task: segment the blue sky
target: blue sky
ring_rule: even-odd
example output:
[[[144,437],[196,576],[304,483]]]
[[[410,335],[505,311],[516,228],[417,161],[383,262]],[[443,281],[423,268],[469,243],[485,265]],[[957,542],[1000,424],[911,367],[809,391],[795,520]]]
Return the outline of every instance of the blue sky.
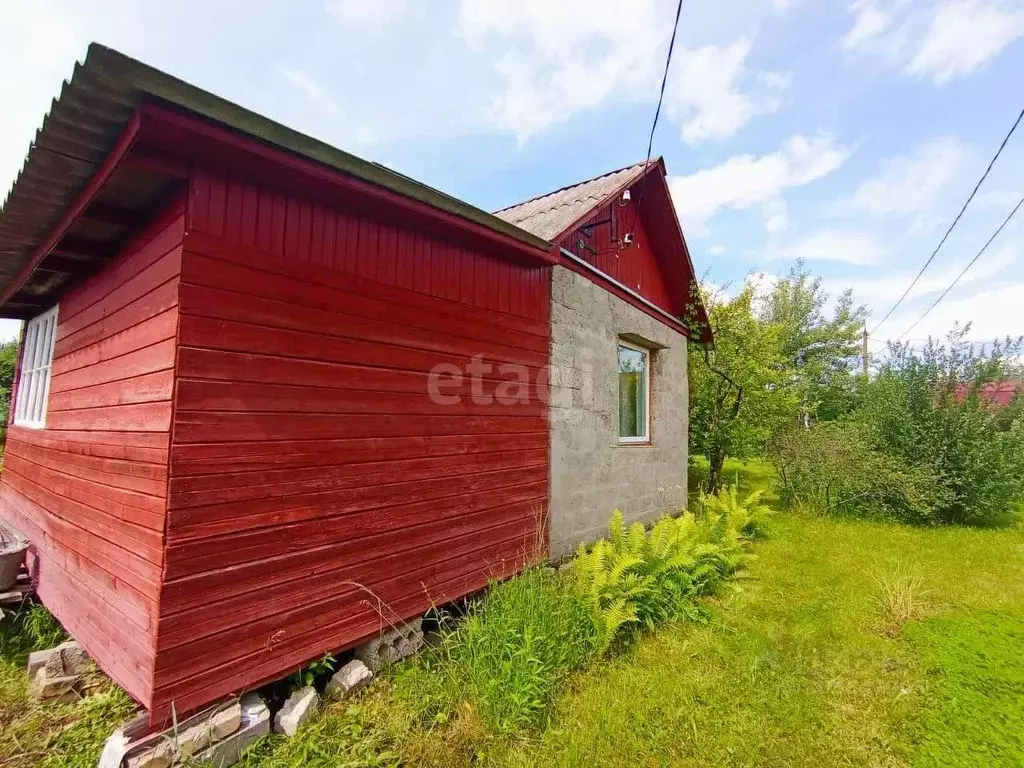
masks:
[[[488,210],[643,159],[675,7],[673,0],[431,0],[343,0],[145,3],[116,0],[36,0],[6,8],[0,23],[0,64],[7,75],[0,83],[0,187],[8,188],[46,108],[90,40],[97,40],[368,159],[376,160]],[[835,291],[850,285],[880,320],[939,240],[1024,103],[1024,0],[731,0],[687,0],[653,152],[665,156],[676,205],[698,270],[717,284],[739,284],[749,272],[780,275],[799,257]],[[973,321],[976,339],[1024,332],[1024,214],[909,338],[943,333],[955,322]],[[963,221],[905,304],[875,335],[895,339],[936,298],[1024,194],[1024,127],[1013,139]]]

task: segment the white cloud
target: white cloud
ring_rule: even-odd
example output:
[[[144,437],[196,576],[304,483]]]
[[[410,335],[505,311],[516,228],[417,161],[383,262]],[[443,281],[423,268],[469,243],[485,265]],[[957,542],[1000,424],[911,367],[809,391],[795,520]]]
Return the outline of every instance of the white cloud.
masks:
[[[766,253],[766,257],[773,260],[833,261],[856,265],[872,265],[880,263],[891,249],[870,232],[829,228],[823,228],[811,232],[794,241],[784,245],[771,248]]]
[[[858,0],[850,6],[850,11],[855,14],[854,25],[841,41],[844,49],[851,50],[876,37],[884,32],[890,24],[890,16],[881,10],[870,0]]]
[[[1024,305],[1024,282],[997,285],[959,298],[954,293],[938,305],[909,334],[909,339],[942,338],[956,324],[971,324],[969,338],[979,341],[990,341],[1007,336],[1016,337],[1024,334],[1024,315],[1018,309]],[[879,331],[878,337],[884,339],[894,339],[905,332],[933,301],[933,299],[900,309]]]
[[[955,177],[962,166],[967,150],[953,137],[926,141],[909,154],[888,159],[881,164],[881,174],[862,183],[850,199],[836,205],[837,212],[853,211],[882,216],[924,214],[931,210],[940,194]]]
[[[655,99],[662,74],[675,4],[663,0],[558,0],[521,0],[507,4],[490,0],[461,0],[458,22],[459,32],[472,51],[487,55],[498,77],[498,90],[487,110],[488,121],[502,129],[514,131],[521,142],[580,111],[614,99],[629,101]],[[667,118],[682,124],[683,136],[688,143],[730,136],[756,116],[777,109],[778,94],[789,80],[782,74],[752,71],[746,63],[752,44],[751,38],[742,37],[729,44],[688,48],[677,40],[665,100]]]
[[[777,234],[787,230],[789,226],[788,207],[785,200],[781,197],[777,197],[766,202],[762,207],[762,213],[764,217],[766,231],[771,234]]]
[[[1009,44],[1024,34],[1024,10],[1007,10],[997,4],[971,0],[946,0],[938,9],[920,46],[907,67],[908,74],[920,77],[930,77],[936,85],[970,74],[996,56]]]
[[[868,302],[884,311],[896,301],[915,277],[917,269],[888,271],[883,275],[873,275],[868,277],[828,278],[824,281],[829,293],[838,293],[847,288],[853,289],[855,299]],[[1001,246],[992,248],[960,281],[957,290],[974,283],[979,283],[999,274],[1019,260],[1024,251],[1024,240],[1008,241]],[[964,263],[958,261],[925,271],[913,289],[912,300],[929,296],[929,303],[942,291],[946,289],[963,269]],[[891,330],[898,330],[889,326],[897,321],[890,321],[885,324]],[[924,311],[915,307],[917,313]]]
[[[666,6],[657,0],[622,3],[617,0],[521,0],[515,3],[498,3],[491,0],[462,0],[458,21],[460,32],[470,47],[491,57],[501,82],[501,91],[492,99],[487,118],[498,127],[516,132],[520,142],[580,110],[598,105],[613,94],[639,88],[649,90],[657,72],[657,58],[672,29],[665,22]]]
[[[788,84],[788,77],[774,73],[754,73],[745,66],[753,41],[744,36],[727,46],[709,45],[681,52],[675,63],[666,99],[666,104],[670,118],[682,123],[682,138],[690,145],[702,140],[728,138],[748,123],[755,115],[775,111],[779,106],[778,95]]]
[[[706,222],[720,211],[728,209],[739,210],[766,206],[767,220],[770,224],[782,208],[778,204],[785,189],[803,186],[826,176],[840,167],[850,155],[849,150],[837,144],[832,138],[823,136],[811,139],[798,135],[790,138],[779,151],[762,156],[746,155],[732,157],[723,164],[685,176],[671,177],[669,181],[675,205],[687,234],[697,236],[707,234]]]
[[[408,10],[407,0],[327,0],[326,9],[338,22],[347,27],[376,31],[382,29],[391,23],[398,21]]]

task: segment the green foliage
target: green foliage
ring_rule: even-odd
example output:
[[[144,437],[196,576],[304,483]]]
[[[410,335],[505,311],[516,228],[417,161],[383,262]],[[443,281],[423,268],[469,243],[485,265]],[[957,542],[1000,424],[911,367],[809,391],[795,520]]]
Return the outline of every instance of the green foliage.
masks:
[[[748,541],[756,540],[764,537],[765,533],[764,523],[772,513],[771,508],[760,502],[765,494],[765,488],[755,488],[742,497],[737,482],[713,495],[701,494],[698,499],[698,509],[704,516],[727,520],[729,528]]]
[[[337,659],[333,656],[329,654],[325,654],[322,658],[312,662],[307,666],[300,669],[295,673],[289,677],[289,681],[295,686],[312,686],[318,678],[324,677],[337,670]]]
[[[830,297],[822,289],[821,280],[811,277],[801,262],[761,297],[753,280],[748,280],[742,291],[732,299],[723,298],[720,292],[703,291],[711,328],[715,337],[714,348],[693,349],[689,358],[691,447],[694,454],[706,456],[710,466],[706,487],[713,492],[719,489],[725,457],[746,458],[762,455],[771,439],[795,425],[835,419],[850,411],[860,399],[861,378],[853,374],[858,364],[858,345],[865,314],[865,307],[855,307],[849,290],[839,296],[830,316],[824,311]]]
[[[0,657],[13,660],[25,657],[32,651],[51,648],[67,639],[67,634],[56,619],[40,603],[26,602],[14,611],[6,610],[0,620]]]
[[[1020,635],[1024,622],[1024,530],[922,527],[781,513],[771,517],[771,538],[758,545],[750,577],[723,599],[707,602],[713,619],[704,625],[680,621],[639,637],[630,652],[580,678],[557,699],[548,729],[540,738],[515,742],[511,754],[489,764],[521,768],[663,766],[702,768],[709,766],[757,766],[761,768],[820,768],[824,766],[1006,766],[1022,764],[1016,753],[996,751],[1021,738]],[[948,611],[973,621],[912,620],[898,635],[885,632],[879,617],[877,576],[899,562],[912,563],[929,611]],[[918,642],[916,630],[934,622],[928,634],[941,642],[949,635],[948,652],[941,660]],[[763,481],[761,465],[750,472],[731,463],[726,477],[738,476],[741,489]],[[971,698],[959,698],[961,690],[946,683],[972,677]],[[993,693],[989,701],[979,701],[982,689]],[[963,637],[969,623],[977,639]]]
[[[332,707],[319,717],[301,727],[293,738],[274,735],[266,737],[247,750],[236,765],[242,768],[395,768],[403,763],[393,747],[388,730],[380,727],[374,722],[382,713],[369,710],[364,704],[355,704],[342,707]]]
[[[986,401],[984,387],[1007,376],[1010,363],[1021,353],[1021,342],[1008,341],[979,348],[963,340],[968,329],[956,329],[945,343],[930,342],[921,352],[902,344],[891,345],[875,377],[863,384],[861,406],[840,422],[780,434],[772,442],[773,461],[780,475],[784,501],[821,513],[892,519],[912,523],[982,525],[1006,525],[1018,517],[1017,507],[1024,498],[1024,403],[1019,400],[1007,407]]]
[[[649,531],[639,522],[626,529],[621,512],[617,511],[612,515],[609,537],[579,551],[573,563],[576,588],[586,601],[592,615],[597,635],[597,649],[603,653],[632,628],[653,629],[666,622],[680,618],[703,618],[695,599],[713,593],[720,583],[745,563],[744,542],[757,529],[765,508],[758,504],[759,493],[754,493],[741,503],[734,488],[714,496],[702,498],[700,519],[687,511],[678,517],[663,517]]]
[[[548,716],[551,700],[566,677],[606,652],[632,628],[653,629],[670,620],[680,618],[702,619],[707,612],[695,600],[711,593],[745,562],[744,542],[758,530],[765,508],[758,503],[758,492],[741,500],[734,489],[703,501],[699,518],[689,513],[659,520],[648,532],[639,522],[627,529],[619,512],[613,514],[608,538],[578,552],[568,573],[533,567],[514,579],[493,585],[484,598],[474,604],[462,622],[444,631],[438,646],[395,673],[396,696],[417,711],[420,724],[444,727],[456,714],[478,718],[487,733],[506,737],[537,726]]]
[[[830,317],[824,312],[830,296],[823,290],[821,277],[812,277],[801,261],[785,277],[777,281],[762,303],[759,320],[777,326],[782,358],[791,374],[791,385],[799,396],[802,413],[812,421],[833,420],[851,411],[858,402],[862,378],[853,375],[860,363],[860,334],[866,319],[866,307],[853,305],[852,291],[846,290],[836,298]]]
[[[710,466],[709,489],[717,491],[724,459],[728,456],[742,458],[758,455],[770,436],[794,420],[799,409],[798,397],[789,386],[780,344],[779,328],[760,321],[754,314],[754,286],[749,284],[732,300],[708,292],[705,298],[711,328],[715,336],[715,348],[694,348],[689,356],[690,410],[690,438],[692,452],[707,457]]]
[[[924,524],[932,520],[934,509],[943,501],[943,490],[936,477],[928,468],[913,465],[897,455],[888,454],[876,448],[877,441],[864,426],[850,422],[819,423],[808,430],[792,430],[773,442],[772,459],[780,478],[781,499],[789,506],[824,515],[897,520]]]
[[[876,448],[935,477],[937,502],[930,518],[939,523],[978,525],[1006,524],[1012,520],[1014,507],[1024,496],[1024,423],[1020,402],[1006,409],[989,404],[981,395],[984,385],[1004,378],[1008,361],[1014,361],[1021,353],[1021,342],[1009,340],[980,348],[965,341],[967,327],[953,331],[945,343],[931,342],[920,352],[899,343],[890,347],[887,358],[865,392],[865,403],[855,418],[870,429]]]
[[[17,340],[0,343],[0,415],[2,419],[1,424],[6,426],[11,396],[11,389],[14,377],[18,353],[18,344]]]
[[[94,768],[104,744],[114,727],[128,718],[136,709],[136,704],[120,689],[112,686],[105,690],[87,697],[74,706],[73,716],[67,726],[59,730],[48,743],[46,756],[39,762],[40,768]]]
[[[464,704],[469,704],[488,730],[495,734],[512,734],[539,724],[560,682],[570,672],[584,665],[594,654],[595,634],[585,602],[563,586],[560,576],[549,569],[532,568],[515,578],[492,586],[483,598],[474,604],[465,619],[445,632],[440,646],[422,657],[420,669],[399,674],[396,684],[400,695],[417,704],[426,722],[444,722]]]
[[[83,768],[95,766],[103,744],[114,728],[125,720],[136,707],[125,693],[98,676],[86,681],[91,694],[77,703],[45,706],[31,701],[27,695],[28,678],[25,672],[26,657],[30,652],[52,647],[66,639],[66,633],[41,604],[25,603],[18,610],[7,612],[0,622],[0,764],[7,768],[38,766],[45,768]]]

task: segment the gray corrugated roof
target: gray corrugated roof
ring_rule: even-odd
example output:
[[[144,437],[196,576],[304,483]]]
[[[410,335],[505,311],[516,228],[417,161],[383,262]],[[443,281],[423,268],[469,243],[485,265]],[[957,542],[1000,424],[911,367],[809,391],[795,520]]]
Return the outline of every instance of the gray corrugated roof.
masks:
[[[629,184],[643,174],[645,163],[638,163],[494,212],[495,216],[519,227],[545,240],[552,241],[616,190]],[[646,167],[653,168],[658,161],[654,158]]]
[[[95,42],[89,46],[84,62],[75,66],[73,76],[65,82],[28,151],[25,163],[0,209],[0,294],[4,291],[57,224],[111,150],[139,104],[148,97],[160,99],[327,166],[483,226],[545,251],[549,245],[534,235],[477,208],[384,167],[362,159],[300,133]]]

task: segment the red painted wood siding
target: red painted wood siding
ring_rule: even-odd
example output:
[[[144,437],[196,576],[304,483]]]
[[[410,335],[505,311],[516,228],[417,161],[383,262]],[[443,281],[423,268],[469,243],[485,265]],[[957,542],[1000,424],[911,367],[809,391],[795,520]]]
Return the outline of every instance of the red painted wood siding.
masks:
[[[162,578],[178,293],[184,230],[184,201],[173,207],[97,276],[70,292],[61,300],[45,430],[13,426],[9,429],[0,488],[0,514],[31,540],[35,551],[39,593],[44,603],[106,672],[139,701],[148,702],[152,687],[157,620]]]
[[[522,365],[535,382],[548,363],[548,271],[521,267],[428,236],[215,176],[194,175],[180,291],[179,375],[173,432],[165,587],[162,599],[153,716],[160,720],[172,701],[180,713],[231,692],[277,678],[325,652],[347,648],[377,633],[388,622],[410,617],[484,586],[488,579],[516,570],[539,540],[537,525],[546,508],[548,467],[546,390],[534,386],[525,403],[439,405],[427,395],[428,373],[440,362],[466,367],[476,354],[492,365]],[[483,392],[492,395],[508,376],[496,370],[484,377]]]
[[[614,225],[603,223],[594,228],[592,237],[586,237],[578,228],[559,238],[556,244],[575,254],[659,307],[671,313],[681,312],[672,299],[672,295],[643,220],[636,213],[636,201],[639,191],[635,188],[632,193],[634,199],[623,206],[615,203],[600,209],[584,223],[604,221],[610,217],[614,218]],[[622,250],[611,241],[613,231],[620,240],[629,231],[635,235],[634,245]],[[599,253],[595,254],[579,245],[580,240]],[[650,206],[654,204],[650,199],[643,205]]]

